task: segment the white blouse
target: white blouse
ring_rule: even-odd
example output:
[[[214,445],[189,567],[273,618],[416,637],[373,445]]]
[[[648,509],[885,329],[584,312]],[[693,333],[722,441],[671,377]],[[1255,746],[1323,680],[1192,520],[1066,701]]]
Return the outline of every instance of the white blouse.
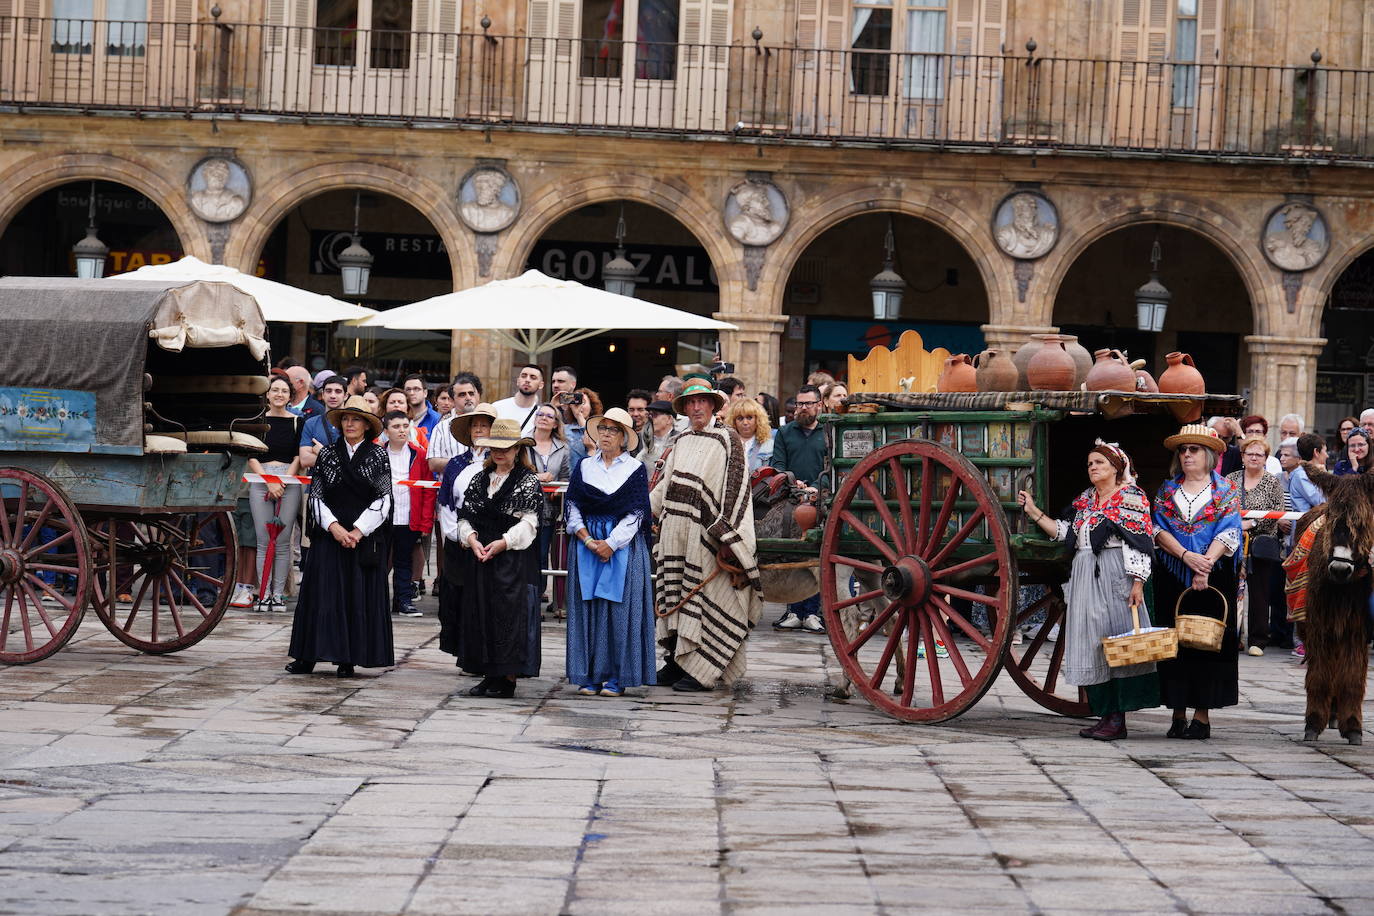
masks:
[[[365,536],[372,534],[389,519],[391,511],[391,494],[386,494],[375,499],[361,514],[353,525]],[[326,529],[338,519],[323,500],[316,498],[321,526]],[[350,445],[344,440],[345,447],[348,453],[348,460],[352,459],[361,442],[356,445]]]
[[[1190,522],[1210,504],[1213,496],[1214,486],[1209,482],[1203,490],[1189,498],[1184,492],[1181,486],[1174,493],[1173,500],[1181,515],[1185,520]],[[1218,541],[1223,545],[1225,555],[1232,556],[1240,546],[1240,531],[1229,530],[1219,534],[1214,540]]]
[[[583,459],[580,465],[583,481],[604,493],[615,493],[641,465],[638,459],[622,451],[607,468],[599,452]],[[630,543],[640,529],[640,522],[637,516],[630,514],[620,519],[606,539],[608,546],[615,552]],[[566,531],[573,536],[584,527],[584,519],[577,506],[568,501],[566,511]]]
[[[1118,536],[1112,535],[1104,542],[1103,549],[1121,549],[1124,568],[1129,576],[1144,581],[1150,577],[1152,568],[1152,558],[1150,554],[1142,552],[1129,545]],[[1091,550],[1090,536],[1092,531],[1086,523],[1079,528],[1075,541],[1075,549],[1080,550]],[[1063,520],[1057,520],[1056,538],[1060,540],[1067,539],[1072,523]]]
[[[521,513],[517,516],[518,522],[503,534],[508,550],[521,550],[526,548],[536,540],[538,529],[538,512],[531,511]],[[465,548],[470,549],[468,539],[475,531],[466,519],[458,519],[455,540]],[[488,496],[493,496],[509,476],[493,473],[489,477]],[[459,476],[460,482],[472,467]],[[475,463],[473,467],[481,470],[481,463]]]

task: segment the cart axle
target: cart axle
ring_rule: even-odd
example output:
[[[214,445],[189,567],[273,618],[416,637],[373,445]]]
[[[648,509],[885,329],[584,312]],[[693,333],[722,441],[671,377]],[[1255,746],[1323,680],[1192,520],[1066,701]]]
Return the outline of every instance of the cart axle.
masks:
[[[23,558],[18,552],[11,549],[2,549],[0,553],[0,583],[7,585],[15,584],[22,575],[24,567]]]
[[[901,601],[914,605],[923,603],[929,595],[932,580],[929,568],[925,561],[919,557],[908,555],[900,558],[895,565],[887,566],[881,575],[881,587],[888,600]]]

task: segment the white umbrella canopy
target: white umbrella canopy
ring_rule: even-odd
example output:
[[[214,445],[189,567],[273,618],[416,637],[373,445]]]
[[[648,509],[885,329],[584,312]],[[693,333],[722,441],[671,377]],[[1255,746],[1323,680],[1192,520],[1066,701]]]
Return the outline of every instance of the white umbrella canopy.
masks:
[[[114,279],[165,281],[196,280],[226,282],[256,299],[265,320],[281,322],[328,323],[343,320],[368,318],[377,314],[375,310],[341,301],[327,296],[251,275],[223,265],[208,264],[192,256],[187,256],[173,263],[145,266],[132,272],[117,275]]]
[[[354,324],[398,329],[461,330],[482,332],[515,349],[527,352],[532,361],[540,354],[610,330],[735,330],[734,324],[586,286],[574,281],[551,278],[532,268],[521,276],[435,297],[375,314]]]

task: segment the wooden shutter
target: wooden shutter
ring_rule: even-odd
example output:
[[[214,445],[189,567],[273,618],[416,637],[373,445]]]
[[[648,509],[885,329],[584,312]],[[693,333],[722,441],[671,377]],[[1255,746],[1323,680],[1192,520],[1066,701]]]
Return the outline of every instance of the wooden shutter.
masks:
[[[1199,0],[1198,13],[1198,52],[1197,59],[1200,64],[1215,66],[1221,63],[1221,45],[1223,33],[1221,27],[1221,0]]]
[[[1170,7],[1173,0],[1146,0],[1148,14],[1144,26],[1144,39],[1145,59],[1149,61],[1163,61],[1168,58],[1170,47]],[[1152,66],[1148,71],[1150,78],[1159,79],[1163,77],[1164,67]]]
[[[977,53],[990,56],[996,56],[1004,53],[1007,0],[983,0],[981,20],[979,24],[979,44]]]
[[[797,48],[809,50],[817,48],[818,44],[820,28],[819,23],[820,0],[798,0],[797,5],[798,14],[795,43]]]

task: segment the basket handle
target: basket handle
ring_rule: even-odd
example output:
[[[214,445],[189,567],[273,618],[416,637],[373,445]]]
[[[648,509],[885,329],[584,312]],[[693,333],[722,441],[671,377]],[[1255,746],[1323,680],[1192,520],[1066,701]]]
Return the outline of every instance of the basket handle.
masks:
[[[1205,590],[1215,592],[1222,604],[1223,608],[1223,616],[1219,619],[1225,626],[1229,618],[1231,607],[1225,596],[1214,586],[1210,586]],[[1187,586],[1180,594],[1176,602],[1175,611],[1175,617],[1177,617],[1183,599],[1191,589],[1191,586]]]
[[[1143,631],[1140,626],[1138,608],[1136,604],[1131,604],[1130,608],[1132,619],[1132,634],[1139,634]]]

